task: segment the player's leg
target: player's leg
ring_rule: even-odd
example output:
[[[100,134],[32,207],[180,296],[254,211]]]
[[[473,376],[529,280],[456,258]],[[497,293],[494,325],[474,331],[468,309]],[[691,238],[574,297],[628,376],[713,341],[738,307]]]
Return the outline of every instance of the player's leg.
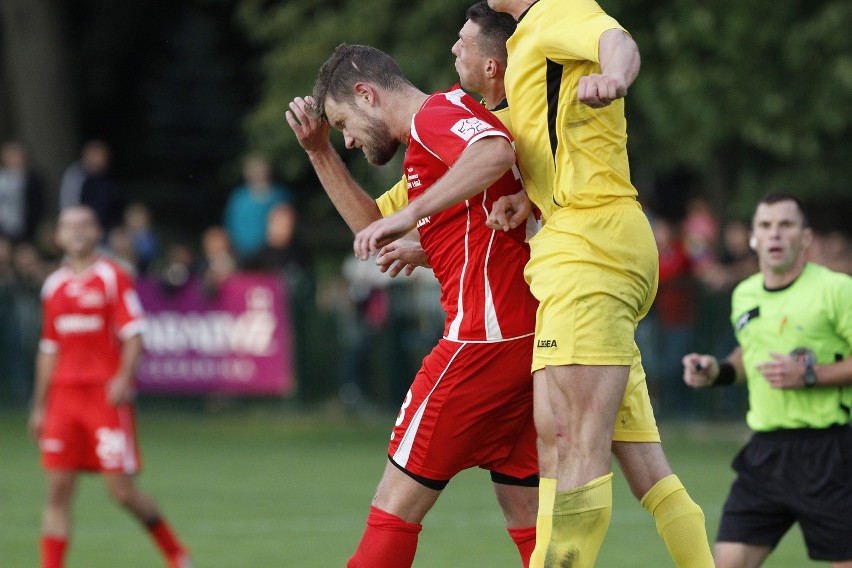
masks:
[[[70,509],[76,486],[77,473],[73,471],[61,470],[48,470],[46,474],[47,481],[46,496],[46,502],[42,518],[41,554],[42,558],[41,564],[42,568],[61,568],[64,564],[64,559],[71,531],[71,513]]]
[[[707,537],[703,511],[691,498],[677,476],[673,474],[659,442],[613,442],[613,452],[634,495],[645,509],[654,517],[657,530],[664,542],[676,566],[681,567],[712,568],[714,564]]]
[[[421,522],[436,501],[445,483],[431,488],[411,477],[389,461],[376,491],[367,521],[367,525],[357,549],[347,564],[347,568],[368,568],[376,566],[391,568],[407,568],[412,565],[416,551],[418,536],[422,528]],[[427,479],[423,482],[431,484]]]
[[[727,542],[717,542],[714,547],[715,565],[718,568],[759,568],[772,550],[771,546],[752,545],[743,543]]]
[[[530,568],[543,568],[546,551],[551,537],[553,518],[553,506],[556,493],[558,456],[556,446],[556,431],[555,418],[550,404],[547,381],[544,370],[541,369],[533,373],[534,395],[534,414],[537,437],[537,445],[539,472],[538,508],[536,523],[536,543],[530,559]]]
[[[654,516],[656,527],[676,566],[710,568],[714,565],[707,536],[703,511],[691,498],[677,477],[673,473],[664,453],[657,428],[638,349],[634,346],[635,355],[632,363],[628,384],[616,422],[613,437],[613,452],[618,461],[632,492],[646,510]]]
[[[492,473],[492,478],[496,497],[503,513],[508,531],[520,554],[523,567],[529,568],[531,555],[536,544],[536,518],[538,507],[538,478],[534,476],[526,479],[511,478]]]
[[[569,565],[576,568],[593,566],[610,521],[612,502],[611,444],[613,428],[628,378],[629,367],[613,365],[600,366],[566,365],[545,367],[551,403],[556,418],[558,463],[557,491],[554,505],[552,537],[548,547],[545,564],[549,566]]]
[[[109,496],[115,502],[127,511],[142,523],[166,559],[171,568],[190,568],[191,564],[185,548],[178,539],[171,527],[164,518],[156,502],[149,496],[138,489],[133,476],[124,473],[110,472],[104,472],[103,476]]]

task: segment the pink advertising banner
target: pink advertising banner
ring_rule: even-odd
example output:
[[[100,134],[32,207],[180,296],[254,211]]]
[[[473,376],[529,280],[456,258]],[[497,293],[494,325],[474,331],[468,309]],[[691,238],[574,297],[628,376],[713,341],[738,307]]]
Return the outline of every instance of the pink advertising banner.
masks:
[[[216,293],[207,292],[200,281],[192,280],[177,290],[167,290],[154,279],[141,279],[136,283],[139,295],[146,312],[145,352],[137,374],[139,392],[154,394],[195,394],[216,393],[240,395],[288,395],[294,388],[291,320],[282,279],[270,275],[254,274],[238,274],[223,282]]]

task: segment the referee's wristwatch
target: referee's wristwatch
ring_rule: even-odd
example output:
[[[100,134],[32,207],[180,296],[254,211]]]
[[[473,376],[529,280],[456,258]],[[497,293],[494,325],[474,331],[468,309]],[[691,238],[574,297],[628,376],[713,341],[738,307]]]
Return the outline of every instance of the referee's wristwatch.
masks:
[[[817,379],[814,367],[816,358],[814,352],[806,348],[796,348],[790,354],[799,361],[803,362],[805,366],[805,372],[803,378],[805,388],[813,388],[817,383]]]
[[[805,361],[805,373],[803,378],[805,387],[808,388],[814,387],[817,383],[817,377],[815,373],[814,367],[814,363],[813,358],[807,358]]]

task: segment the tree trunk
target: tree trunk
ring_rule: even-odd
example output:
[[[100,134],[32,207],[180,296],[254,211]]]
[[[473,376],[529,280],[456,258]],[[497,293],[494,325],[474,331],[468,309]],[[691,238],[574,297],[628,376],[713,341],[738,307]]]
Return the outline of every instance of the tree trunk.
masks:
[[[58,183],[63,170],[77,156],[78,134],[75,116],[76,101],[73,93],[66,48],[60,24],[60,0],[0,0],[0,56],[3,69],[0,73],[0,80],[4,80],[5,88],[0,91],[8,105],[5,124],[0,116],[0,129],[5,126],[8,130],[0,130],[3,139],[15,138],[24,142],[28,147],[33,165],[39,169],[47,181],[46,210],[52,214],[57,208]]]

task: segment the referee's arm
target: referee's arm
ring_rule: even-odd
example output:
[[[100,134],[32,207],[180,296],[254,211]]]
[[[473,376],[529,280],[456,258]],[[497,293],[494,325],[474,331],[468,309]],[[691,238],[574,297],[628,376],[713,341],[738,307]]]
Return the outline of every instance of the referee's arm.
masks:
[[[712,355],[692,353],[685,355],[682,359],[684,370],[683,378],[685,383],[694,388],[703,388],[713,386],[724,386],[736,384],[744,384],[746,380],[741,348],[737,347],[724,361],[720,362]]]

